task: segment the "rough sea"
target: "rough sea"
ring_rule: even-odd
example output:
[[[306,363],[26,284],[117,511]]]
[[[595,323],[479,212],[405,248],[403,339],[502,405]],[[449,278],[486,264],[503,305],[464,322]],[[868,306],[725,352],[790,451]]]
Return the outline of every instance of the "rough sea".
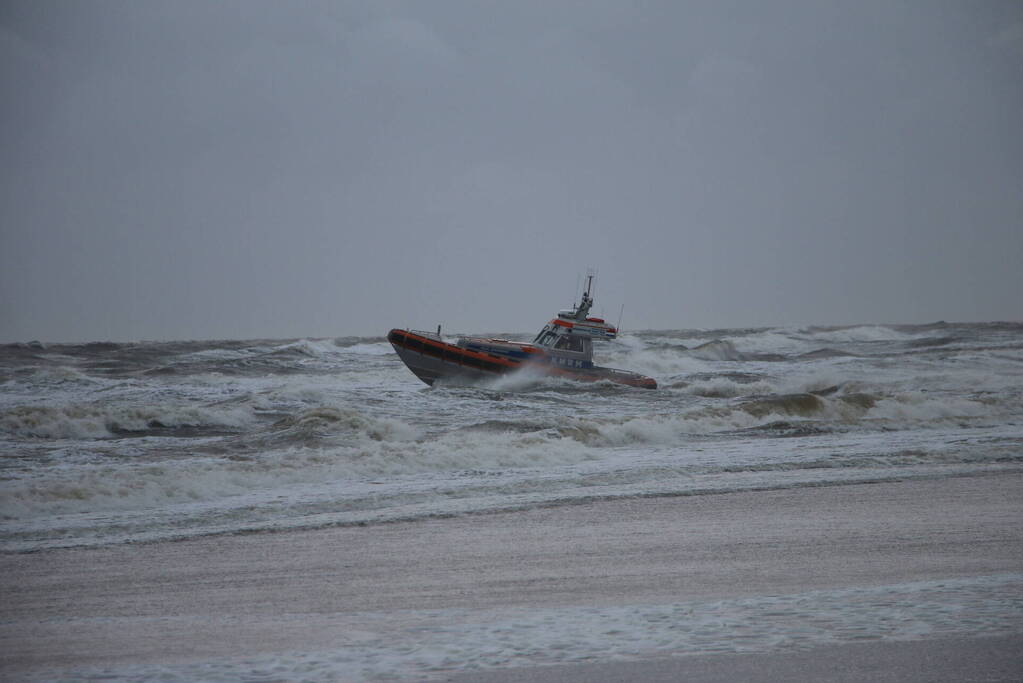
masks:
[[[626,497],[671,496],[1023,471],[1023,323],[941,324],[924,325],[653,331],[631,332],[596,348],[598,364],[641,372],[657,379],[659,390],[511,375],[480,386],[425,386],[403,365],[383,337],[324,339],[4,345],[0,349],[0,550],[7,552],[173,539],[256,530],[282,530],[418,519]]]

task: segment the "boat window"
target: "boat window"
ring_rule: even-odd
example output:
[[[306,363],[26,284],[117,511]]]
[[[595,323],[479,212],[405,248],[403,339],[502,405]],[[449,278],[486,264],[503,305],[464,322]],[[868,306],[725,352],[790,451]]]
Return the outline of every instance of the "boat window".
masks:
[[[570,346],[570,338],[567,336],[561,336],[556,343],[554,348],[561,349],[568,349]]]
[[[580,352],[584,351],[584,346],[582,337],[573,336],[569,336],[568,338],[570,342],[569,350]]]
[[[539,334],[535,343],[541,346],[549,346],[552,341],[556,335],[550,331],[544,330]]]

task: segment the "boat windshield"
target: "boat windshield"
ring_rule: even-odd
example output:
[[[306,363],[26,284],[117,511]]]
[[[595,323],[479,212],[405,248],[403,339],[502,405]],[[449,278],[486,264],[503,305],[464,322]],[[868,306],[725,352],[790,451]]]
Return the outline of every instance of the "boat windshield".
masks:
[[[538,334],[533,343],[542,346],[549,346],[556,335],[554,332],[544,329]]]

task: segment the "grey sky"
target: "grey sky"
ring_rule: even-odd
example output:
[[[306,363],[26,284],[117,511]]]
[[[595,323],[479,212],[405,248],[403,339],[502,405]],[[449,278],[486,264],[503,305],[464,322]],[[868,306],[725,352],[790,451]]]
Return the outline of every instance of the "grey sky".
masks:
[[[0,341],[281,337],[384,334],[392,326],[432,327],[441,322],[451,331],[532,331],[572,299],[579,273],[599,268],[597,307],[613,319],[624,301],[626,329],[1023,318],[1023,2],[699,2],[439,2],[3,1],[0,11]]]

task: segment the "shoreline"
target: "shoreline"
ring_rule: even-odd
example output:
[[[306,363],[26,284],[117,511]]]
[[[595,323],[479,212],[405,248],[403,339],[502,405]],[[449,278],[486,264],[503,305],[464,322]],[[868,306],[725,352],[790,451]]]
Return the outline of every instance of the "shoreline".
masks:
[[[10,675],[100,667],[115,672],[233,658],[372,647],[396,637],[412,648],[423,634],[452,628],[438,618],[478,619],[481,627],[496,614],[554,610],[552,618],[584,610],[609,610],[703,601],[731,601],[1023,572],[1023,474],[1004,474],[692,496],[636,498],[378,525],[207,537],[131,545],[60,549],[0,556],[5,579],[0,611],[0,670]]]
[[[232,529],[195,531],[174,535],[134,538],[127,540],[81,540],[65,545],[34,545],[30,547],[0,547],[0,557],[52,552],[140,546],[197,541],[227,537],[263,536],[273,534],[310,533],[350,528],[372,528],[398,524],[416,524],[426,522],[521,513],[546,509],[553,509],[650,499],[665,499],[710,496],[753,494],[814,488],[847,487],[860,485],[895,484],[917,481],[992,477],[1023,476],[1023,469],[1015,465],[1007,466],[1001,469],[996,465],[984,470],[894,475],[830,481],[805,481],[720,489],[710,488],[676,491],[661,491],[640,493],[600,494],[584,497],[557,498],[526,503],[514,503],[468,510],[430,512],[421,514],[409,513],[350,521],[337,521],[279,526],[269,524]]]

